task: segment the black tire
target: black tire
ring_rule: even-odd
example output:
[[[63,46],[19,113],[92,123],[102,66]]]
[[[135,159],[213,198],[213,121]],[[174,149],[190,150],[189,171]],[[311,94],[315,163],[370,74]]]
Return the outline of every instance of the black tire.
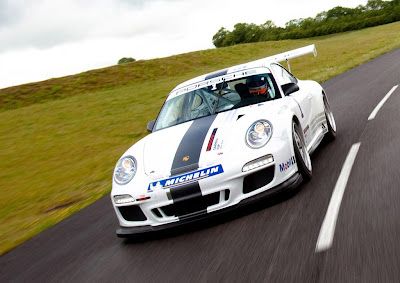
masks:
[[[311,159],[306,146],[302,129],[294,120],[292,123],[292,128],[293,144],[298,170],[302,177],[305,182],[308,182],[312,176],[312,172]]]
[[[323,99],[325,114],[328,128],[328,132],[325,135],[325,140],[329,142],[335,140],[336,136],[336,123],[332,112],[327,98],[325,93],[323,93]]]

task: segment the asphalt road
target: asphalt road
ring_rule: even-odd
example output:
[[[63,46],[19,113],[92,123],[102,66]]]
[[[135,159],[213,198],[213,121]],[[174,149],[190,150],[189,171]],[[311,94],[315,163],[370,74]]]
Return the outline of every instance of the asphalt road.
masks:
[[[171,233],[134,241],[117,238],[115,234],[117,222],[108,196],[104,198],[0,257],[0,282],[7,282],[99,282],[122,281],[145,282],[313,282],[400,282],[400,87],[394,91],[373,120],[368,121],[368,117],[385,95],[396,85],[400,85],[400,49],[397,49],[327,81],[323,85],[328,95],[338,128],[337,138],[333,143],[325,144],[312,155],[313,177],[309,183],[302,185],[297,194],[287,194],[259,203],[256,207],[243,209],[233,214]],[[316,243],[337,181],[350,148],[356,143],[360,145],[342,200],[337,220],[332,246],[326,250],[316,252]]]

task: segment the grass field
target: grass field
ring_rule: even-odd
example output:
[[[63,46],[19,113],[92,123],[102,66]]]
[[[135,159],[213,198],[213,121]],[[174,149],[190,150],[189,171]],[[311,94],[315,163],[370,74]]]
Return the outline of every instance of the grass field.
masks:
[[[310,39],[247,44],[218,49],[194,52],[166,58],[135,62],[57,79],[0,90],[0,177],[1,196],[0,201],[0,255],[110,192],[114,165],[121,155],[134,143],[146,134],[146,123],[155,118],[166,96],[178,83],[201,74],[315,43],[319,54],[315,59],[310,55],[290,61],[292,72],[301,79],[312,79],[321,82],[352,68],[393,49],[400,47],[400,22],[358,31]]]

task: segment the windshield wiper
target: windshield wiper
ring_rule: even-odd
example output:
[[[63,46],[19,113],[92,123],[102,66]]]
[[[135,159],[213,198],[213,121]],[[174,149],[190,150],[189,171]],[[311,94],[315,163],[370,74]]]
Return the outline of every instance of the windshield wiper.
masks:
[[[220,90],[219,88],[218,96],[217,100],[214,106],[213,113],[211,114],[215,114],[216,112],[217,107],[219,103],[220,99],[222,96],[222,91],[224,88],[225,83],[225,79],[223,77],[222,82]]]

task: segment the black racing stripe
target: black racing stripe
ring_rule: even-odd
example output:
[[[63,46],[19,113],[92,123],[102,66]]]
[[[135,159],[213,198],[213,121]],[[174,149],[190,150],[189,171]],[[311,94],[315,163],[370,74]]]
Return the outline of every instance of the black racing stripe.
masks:
[[[171,171],[171,175],[176,175],[181,173],[195,170],[199,168],[198,165],[202,147],[206,136],[209,130],[217,115],[212,115],[206,117],[195,120],[193,122],[183,137],[179,145],[173,161]]]
[[[195,182],[182,186],[171,188],[170,190],[172,198],[174,201],[174,203],[185,201],[187,201],[191,199],[201,197],[202,195],[199,184],[198,182]]]
[[[206,80],[220,76],[226,75],[228,70],[229,69],[223,69],[225,70],[221,70],[207,75],[205,79]]]
[[[203,200],[201,190],[198,182],[194,182],[183,186],[172,188],[170,190],[171,195],[174,202],[173,209],[173,214],[176,216],[184,216],[193,213],[202,213],[206,212],[207,208],[206,204]]]

